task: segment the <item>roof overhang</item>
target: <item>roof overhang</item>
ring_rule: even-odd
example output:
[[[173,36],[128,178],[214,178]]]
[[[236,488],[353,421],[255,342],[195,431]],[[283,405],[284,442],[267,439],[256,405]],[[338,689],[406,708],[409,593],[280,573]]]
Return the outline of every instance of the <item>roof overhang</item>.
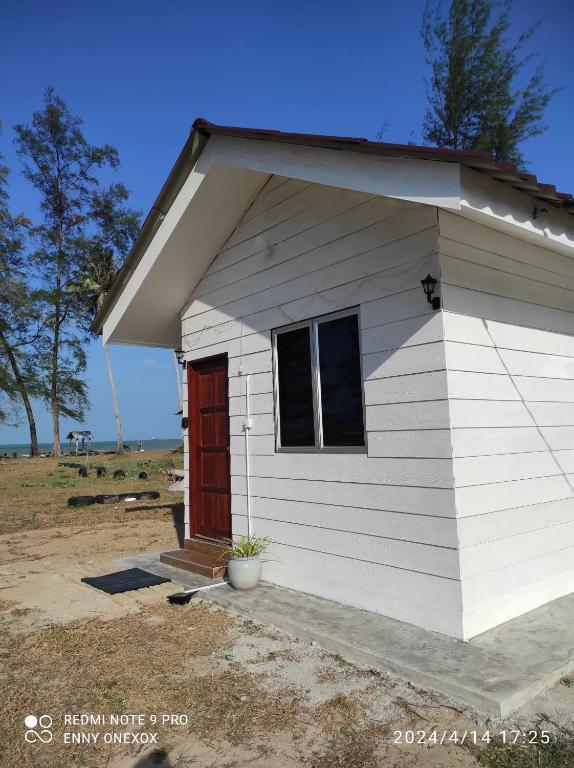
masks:
[[[95,320],[92,329],[103,334],[104,342],[175,348],[181,345],[181,313],[192,291],[260,189],[272,174],[450,209],[529,239],[545,238],[547,244],[574,254],[574,218],[557,209],[569,198],[546,185],[537,185],[535,177],[518,178],[507,164],[496,164],[487,154],[474,152],[459,152],[334,137],[326,137],[221,127],[198,120],[145,222],[139,236]],[[532,213],[546,204],[548,208],[539,219]]]
[[[134,249],[94,322],[94,330],[103,333],[104,343],[118,343],[175,348],[181,345],[181,312],[191,292],[228,237],[258,191],[272,174],[457,210],[460,206],[460,177],[458,165],[392,157],[372,157],[316,147],[298,146],[232,137],[213,136],[209,140],[165,213],[155,206],[148,242]]]

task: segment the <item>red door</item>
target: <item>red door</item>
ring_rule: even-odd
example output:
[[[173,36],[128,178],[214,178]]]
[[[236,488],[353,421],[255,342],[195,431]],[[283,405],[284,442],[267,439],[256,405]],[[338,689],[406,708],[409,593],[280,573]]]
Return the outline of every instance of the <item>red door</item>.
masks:
[[[191,531],[193,536],[201,536],[213,539],[231,538],[229,423],[228,379],[228,365],[226,355],[196,363],[188,363],[189,429],[191,495]]]

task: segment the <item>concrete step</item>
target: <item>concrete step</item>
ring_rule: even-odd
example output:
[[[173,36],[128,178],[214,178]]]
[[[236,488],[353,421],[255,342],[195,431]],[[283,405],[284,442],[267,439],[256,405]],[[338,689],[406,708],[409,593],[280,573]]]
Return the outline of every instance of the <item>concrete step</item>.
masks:
[[[162,553],[160,556],[160,562],[183,570],[202,575],[215,580],[219,580],[223,578],[226,570],[226,563],[218,560],[218,555],[214,558],[205,560],[204,553],[200,553],[184,549]],[[205,561],[198,563],[198,559]]]
[[[187,550],[199,553],[206,553],[214,558],[218,558],[227,554],[228,550],[227,545],[217,542],[215,542],[197,537],[184,540],[184,549]]]

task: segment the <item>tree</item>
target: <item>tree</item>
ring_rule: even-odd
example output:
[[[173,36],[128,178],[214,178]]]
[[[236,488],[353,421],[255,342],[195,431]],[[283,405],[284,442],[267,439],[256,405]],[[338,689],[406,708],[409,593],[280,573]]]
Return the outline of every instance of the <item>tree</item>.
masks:
[[[128,195],[127,190],[122,185],[115,185],[95,199],[94,214],[99,224],[99,230],[90,243],[89,257],[78,282],[76,288],[88,310],[87,327],[91,326],[91,322],[102,305],[114,281],[120,263],[126,257],[139,229],[140,213],[123,207]],[[104,344],[104,352],[112,396],[118,443],[118,453],[123,454],[122,427],[116,388],[108,345]]]
[[[30,397],[40,394],[40,383],[34,367],[34,344],[40,338],[42,327],[39,306],[25,279],[22,268],[24,241],[29,222],[23,215],[11,215],[8,204],[7,182],[9,171],[2,163],[3,158],[0,154],[0,392],[11,411],[16,414],[21,400],[28,421],[30,436],[30,455],[38,456],[38,443],[35,421]],[[6,411],[0,408],[0,421],[7,419]]]
[[[31,263],[37,270],[42,286],[41,296],[47,308],[46,332],[50,342],[42,358],[42,371],[53,423],[53,455],[61,455],[59,421],[61,414],[82,421],[87,401],[86,383],[83,377],[86,365],[86,346],[89,339],[86,322],[85,296],[78,289],[94,251],[102,241],[127,242],[132,234],[124,231],[127,219],[131,225],[138,215],[124,208],[127,192],[120,184],[103,188],[95,173],[106,166],[114,170],[119,166],[118,152],[111,145],[93,146],[87,142],[81,130],[82,120],[70,112],[64,101],[50,88],[46,90],[43,110],[34,113],[30,125],[15,126],[18,153],[22,160],[24,175],[39,192],[43,220],[34,230],[36,248],[30,256]]]
[[[513,0],[451,0],[448,12],[443,11],[439,0],[427,0],[422,25],[422,34],[429,64],[432,72],[427,91],[428,105],[423,128],[424,139],[438,146],[459,149],[483,150],[493,154],[496,159],[522,164],[523,159],[519,146],[523,141],[544,132],[546,128],[542,120],[547,105],[558,89],[549,90],[544,83],[543,65],[538,64],[527,78],[524,72],[535,56],[523,53],[525,44],[533,37],[539,25],[530,26],[513,44],[507,40],[510,25],[509,16]],[[525,82],[523,88],[517,82],[521,76]]]

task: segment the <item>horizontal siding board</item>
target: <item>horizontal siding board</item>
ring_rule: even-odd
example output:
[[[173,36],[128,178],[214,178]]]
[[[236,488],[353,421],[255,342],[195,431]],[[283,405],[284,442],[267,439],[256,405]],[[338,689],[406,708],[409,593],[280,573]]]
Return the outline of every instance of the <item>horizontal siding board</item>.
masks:
[[[257,519],[257,536],[269,536],[272,540],[288,546],[303,546],[308,550],[414,571],[455,579],[459,579],[458,554],[454,549],[398,540],[355,532],[351,537],[346,532],[325,528],[306,527],[303,533],[300,527],[287,522],[264,519]]]
[[[552,355],[501,349],[500,355],[510,373],[516,375],[568,379],[574,380],[574,358]]]
[[[251,484],[251,492],[256,496],[287,500],[365,508],[446,517],[454,517],[454,491],[450,489],[424,488],[374,485],[336,482],[323,482],[253,477]],[[245,476],[232,476],[232,493],[245,494]]]
[[[446,369],[444,346],[441,342],[435,342],[414,347],[408,347],[363,355],[363,375],[366,380],[383,378],[393,376],[402,376]]]
[[[492,321],[488,321],[487,326],[494,343],[501,348],[519,350],[525,352],[530,352],[574,357],[574,336],[561,333],[521,327],[514,325]]]
[[[567,425],[574,426],[574,403],[567,403],[559,402],[555,403],[549,402],[530,402],[528,406],[532,414],[537,425],[542,426],[565,426]]]
[[[242,262],[258,254],[268,253],[279,245],[304,234],[309,230],[319,226],[358,204],[369,204],[371,197],[355,192],[343,193],[332,188],[325,188],[318,197],[316,203],[297,216],[286,216],[283,220],[272,226],[256,233],[250,238],[221,252],[207,270],[205,281],[206,290],[211,290],[213,286],[220,284],[220,279],[216,276],[219,271],[232,269],[236,264],[239,271],[233,270],[228,273],[232,275],[241,274]],[[396,211],[399,207],[391,205],[384,210]],[[383,208],[379,204],[379,210]]]
[[[322,197],[333,195],[333,189],[325,186],[318,186],[304,183],[295,193],[286,197],[282,205],[275,205],[248,220],[242,220],[235,229],[223,248],[222,253],[243,242],[257,235],[290,218],[295,217],[313,208]]]
[[[457,457],[474,456],[485,456],[499,454],[512,454],[531,451],[544,451],[547,447],[547,441],[541,434],[540,430],[535,427],[521,427],[517,428],[499,427],[489,428],[455,428],[451,432],[453,456]],[[574,430],[571,438],[574,439]]]
[[[515,258],[510,258],[462,243],[458,243],[442,237],[438,240],[441,253],[448,257],[452,257],[473,264],[479,264],[488,269],[507,275],[517,275],[537,282],[542,285],[562,287],[574,290],[574,279],[571,264],[569,273],[565,274],[553,272],[541,266],[545,262],[539,261],[537,265],[533,266]],[[565,256],[564,263],[569,260]]]
[[[457,342],[468,344],[473,344],[493,347],[494,343],[491,338],[483,321],[480,317],[470,317],[460,313],[443,311],[442,315],[444,330],[444,337],[446,341]]]
[[[409,403],[366,406],[366,426],[369,433],[373,431],[403,430],[448,429],[450,425],[448,400],[434,401],[430,403]]]
[[[445,347],[446,363],[449,370],[472,371],[479,373],[495,373],[502,374],[507,373],[496,349],[456,342],[445,342]]]
[[[268,373],[272,371],[272,355],[270,348],[263,352],[242,355],[244,356],[230,358],[228,365],[228,372],[230,377],[239,376],[241,371],[242,375],[251,374]]]
[[[463,549],[460,554],[460,561],[461,575],[463,579],[468,578],[547,555],[565,548],[574,546],[574,522],[570,521],[546,527],[543,534],[539,531],[524,532],[502,540],[496,540]]]
[[[530,412],[523,402],[513,401],[464,400],[450,399],[450,412],[453,428],[476,428],[527,427],[536,425]]]
[[[277,205],[311,185],[307,182],[296,179],[287,179],[270,188],[268,182],[263,188],[258,196],[246,212],[242,218],[242,223],[248,222],[276,205]]]
[[[272,414],[258,414],[251,417],[251,424],[250,435],[274,435],[274,420]],[[231,436],[244,434],[243,425],[245,420],[245,416],[230,416],[229,420],[230,434]]]
[[[538,531],[543,536],[543,531],[546,527],[566,522],[574,521],[574,497],[539,504],[533,504],[522,507],[498,511],[482,515],[460,518],[457,523],[459,542],[461,548],[469,547],[489,541],[503,540],[523,532]]]
[[[393,292],[392,276],[396,273],[395,290],[403,290],[410,285],[404,283],[399,279],[408,269],[408,265],[434,253],[436,242],[433,228],[429,227],[389,244],[381,246],[336,264],[327,266],[305,275],[220,306],[215,308],[204,306],[202,311],[196,312],[199,308],[198,301],[192,301],[186,314],[184,332],[191,333],[220,323],[230,317],[241,317],[301,299],[317,292],[325,293],[328,289],[355,283],[359,274],[363,280],[369,277],[376,286],[376,275],[382,280],[384,274],[388,294]],[[405,261],[405,253],[410,255]]]
[[[574,402],[574,381],[558,379],[513,376],[513,380],[523,399],[527,401],[544,401],[567,402]]]
[[[266,393],[264,394],[250,394],[249,402],[251,415],[260,414],[273,414],[273,397],[272,393]],[[245,394],[235,396],[230,396],[229,401],[229,412],[230,416],[245,415],[247,406]]]
[[[466,371],[448,370],[448,390],[450,397],[458,399],[503,400],[520,400],[521,398],[511,378],[505,374],[486,374]]]
[[[472,636],[557,598],[574,591],[574,571],[571,567],[574,551],[572,546],[472,577],[466,577],[462,583],[465,607],[464,622],[466,636]]]
[[[556,427],[541,427],[540,432],[551,450],[557,450],[574,448],[574,426],[558,426]]]
[[[432,315],[425,315],[365,329],[362,325],[362,350],[364,354],[380,352],[388,350],[430,343],[442,342],[443,338],[442,320],[439,313]]]
[[[273,455],[275,451],[275,439],[274,435],[249,435],[249,447],[250,455]],[[230,454],[233,456],[237,455],[242,457],[243,461],[245,460],[245,436],[243,435],[232,435],[230,438]]]
[[[562,470],[553,455],[547,451],[506,455],[479,456],[454,459],[454,473],[457,487],[461,487],[515,480],[551,476],[560,474]]]
[[[369,456],[380,457],[435,458],[451,459],[451,445],[450,432],[447,428],[436,430],[425,429],[419,430],[385,431],[369,432],[368,447]]]
[[[456,489],[456,503],[459,517],[484,514],[490,512],[567,498],[573,494],[566,478],[561,476],[512,481],[479,486],[460,488]]]
[[[445,634],[462,637],[461,600],[460,581],[362,561],[349,558],[307,551],[303,548],[274,544],[270,551],[268,560],[265,564],[264,578],[272,583],[317,595],[321,597],[386,615],[397,620],[414,623]]]
[[[370,199],[359,193],[349,193],[327,201],[319,208],[313,208],[312,225],[281,241],[274,242],[267,236],[257,236],[250,242],[251,252],[247,251],[247,243],[243,246],[244,258],[205,277],[194,292],[193,298],[203,297],[209,305],[217,305],[217,292],[234,293],[240,296],[250,294],[267,286],[279,284],[291,278],[314,270],[327,263],[334,263],[369,249],[369,236],[376,246],[393,239],[393,232],[401,232],[394,219],[399,215],[404,218],[406,214],[395,206],[382,204],[380,199]]]
[[[451,462],[446,459],[373,458],[363,454],[341,454],[319,453],[304,454],[290,453],[279,453],[272,456],[255,456],[250,464],[251,473],[254,477],[269,478],[284,478],[292,480],[300,479],[321,482],[337,482],[382,485],[388,484],[395,485],[449,488],[453,487]],[[231,467],[231,475],[243,475],[245,468],[243,460],[232,456]]]
[[[546,285],[536,280],[505,272],[441,254],[442,281],[448,284],[480,291],[529,302],[547,307],[570,311],[574,303],[574,291],[565,289],[554,285]]]
[[[521,263],[538,267],[542,266],[548,271],[566,276],[574,277],[574,264],[570,258],[553,250],[526,241],[458,215],[451,212],[440,210],[439,215],[440,234],[443,238],[473,247],[482,251]]]
[[[371,405],[431,400],[446,400],[448,396],[447,380],[445,370],[427,373],[395,376],[382,379],[369,379],[364,382],[365,405]]]
[[[320,529],[330,529],[350,533],[359,533],[363,534],[453,548],[457,546],[457,524],[455,519],[421,515],[325,504],[315,504],[308,502],[263,498],[251,496],[251,515],[256,532],[259,519],[273,520],[305,527],[300,535],[304,538],[306,528],[310,526]],[[233,515],[246,516],[246,496],[236,495],[232,501]]]
[[[420,281],[417,285],[412,286],[403,292],[376,297],[363,303],[361,307],[361,325],[363,330],[373,327],[404,320],[417,316],[436,317],[435,311],[431,309],[424,296],[421,292]]]
[[[273,390],[273,379],[271,370],[260,373],[250,375],[250,391],[252,395],[271,393]],[[245,375],[229,376],[229,396],[233,397],[241,395],[245,396],[246,379]]]
[[[446,281],[441,283],[441,295],[443,307],[449,313],[471,316],[477,319],[484,318],[528,328],[532,328],[570,334],[574,334],[574,313],[571,308],[567,310],[561,310],[520,300],[510,299],[488,291],[484,292],[450,285]]]
[[[222,324],[228,324],[226,332],[229,338],[236,337],[258,331],[265,331],[322,314],[367,303],[375,299],[401,295],[408,291],[416,303],[418,294],[419,306],[424,309],[425,303],[424,296],[420,291],[420,273],[437,269],[438,256],[434,253],[427,256],[421,256],[398,266],[367,277],[359,277],[349,282],[319,291],[313,291],[293,300],[281,302],[264,310],[246,306],[244,312],[236,316],[220,309],[183,319],[183,336],[199,333],[205,336],[208,330],[220,333]],[[417,296],[411,290],[417,286]]]

